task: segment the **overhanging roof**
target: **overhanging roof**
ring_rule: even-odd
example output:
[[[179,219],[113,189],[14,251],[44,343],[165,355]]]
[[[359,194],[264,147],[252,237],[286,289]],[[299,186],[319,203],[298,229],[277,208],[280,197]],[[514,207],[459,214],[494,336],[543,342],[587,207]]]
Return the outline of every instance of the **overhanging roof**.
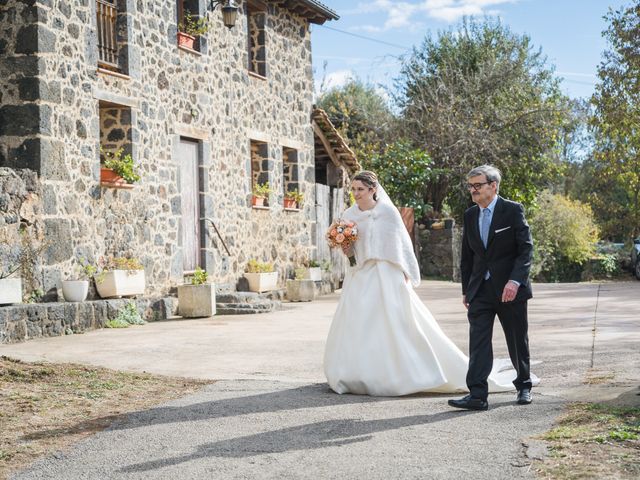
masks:
[[[346,142],[333,125],[325,111],[319,108],[314,108],[312,115],[312,122],[314,133],[323,149],[334,164],[338,167],[345,168],[351,177],[362,168],[357,160],[355,153],[350,149]]]
[[[321,25],[328,20],[338,20],[339,16],[335,12],[325,5],[315,0],[282,0],[281,3],[286,8],[309,20],[309,22]]]

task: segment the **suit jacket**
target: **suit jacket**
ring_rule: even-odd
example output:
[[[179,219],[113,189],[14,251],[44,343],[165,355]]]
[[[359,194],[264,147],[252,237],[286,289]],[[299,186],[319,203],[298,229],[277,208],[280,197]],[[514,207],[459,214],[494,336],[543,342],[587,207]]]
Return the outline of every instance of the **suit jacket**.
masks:
[[[464,220],[460,269],[461,267],[462,290],[468,302],[472,300],[481,286],[486,271],[490,271],[490,280],[497,297],[501,298],[505,284],[510,280],[518,281],[520,285],[515,301],[527,300],[532,297],[529,275],[532,257],[533,244],[528,225],[524,216],[524,210],[521,204],[498,197],[494,211],[488,237],[487,248],[485,248],[480,235],[479,226],[480,209],[477,204],[469,208],[464,215]]]

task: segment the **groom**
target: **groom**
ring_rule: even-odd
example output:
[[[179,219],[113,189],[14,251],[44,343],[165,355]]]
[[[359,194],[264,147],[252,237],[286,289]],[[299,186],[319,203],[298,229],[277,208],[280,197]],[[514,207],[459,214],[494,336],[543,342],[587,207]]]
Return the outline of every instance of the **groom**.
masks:
[[[474,410],[487,410],[488,378],[493,364],[492,336],[494,321],[497,314],[504,332],[511,361],[518,374],[513,383],[517,390],[517,404],[528,404],[532,402],[528,341],[527,302],[533,295],[528,277],[531,263],[533,243],[522,205],[502,198],[498,194],[502,173],[490,164],[473,168],[467,175],[467,187],[475,204],[465,212],[461,258],[461,268],[463,303],[468,310],[468,320],[470,325],[469,344],[469,364],[466,381],[470,394],[458,400],[449,400],[448,404],[453,407]]]

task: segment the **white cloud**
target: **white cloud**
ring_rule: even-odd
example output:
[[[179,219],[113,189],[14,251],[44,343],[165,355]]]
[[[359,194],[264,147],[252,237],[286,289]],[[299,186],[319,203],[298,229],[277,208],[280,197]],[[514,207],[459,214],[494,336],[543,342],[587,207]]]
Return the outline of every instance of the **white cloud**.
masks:
[[[339,87],[345,84],[356,77],[353,71],[349,70],[339,70],[327,74],[324,79],[316,79],[316,86],[315,84],[316,96],[321,94],[325,91],[329,90],[335,87]],[[322,91],[319,90],[322,88]]]
[[[362,25],[354,29],[372,32],[378,32],[404,28],[414,30],[422,27],[421,17],[426,17],[450,23],[466,15],[496,15],[500,13],[499,9],[494,7],[509,3],[515,3],[521,0],[424,0],[417,2],[400,2],[388,0],[376,0],[372,2],[359,4],[357,9],[341,12],[347,15],[351,15],[383,12],[387,17],[382,25]]]

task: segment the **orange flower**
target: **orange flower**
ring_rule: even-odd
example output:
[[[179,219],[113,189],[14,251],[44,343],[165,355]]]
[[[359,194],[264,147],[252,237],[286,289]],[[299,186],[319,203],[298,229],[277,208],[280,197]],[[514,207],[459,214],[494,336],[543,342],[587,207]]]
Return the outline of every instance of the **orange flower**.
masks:
[[[348,227],[344,230],[344,235],[347,236],[351,236],[352,232],[352,229]]]
[[[336,242],[341,243],[345,240],[345,235],[343,234],[338,234],[335,238]]]
[[[330,232],[330,234],[332,237],[336,237],[337,233],[337,230],[336,229],[332,229]]]

